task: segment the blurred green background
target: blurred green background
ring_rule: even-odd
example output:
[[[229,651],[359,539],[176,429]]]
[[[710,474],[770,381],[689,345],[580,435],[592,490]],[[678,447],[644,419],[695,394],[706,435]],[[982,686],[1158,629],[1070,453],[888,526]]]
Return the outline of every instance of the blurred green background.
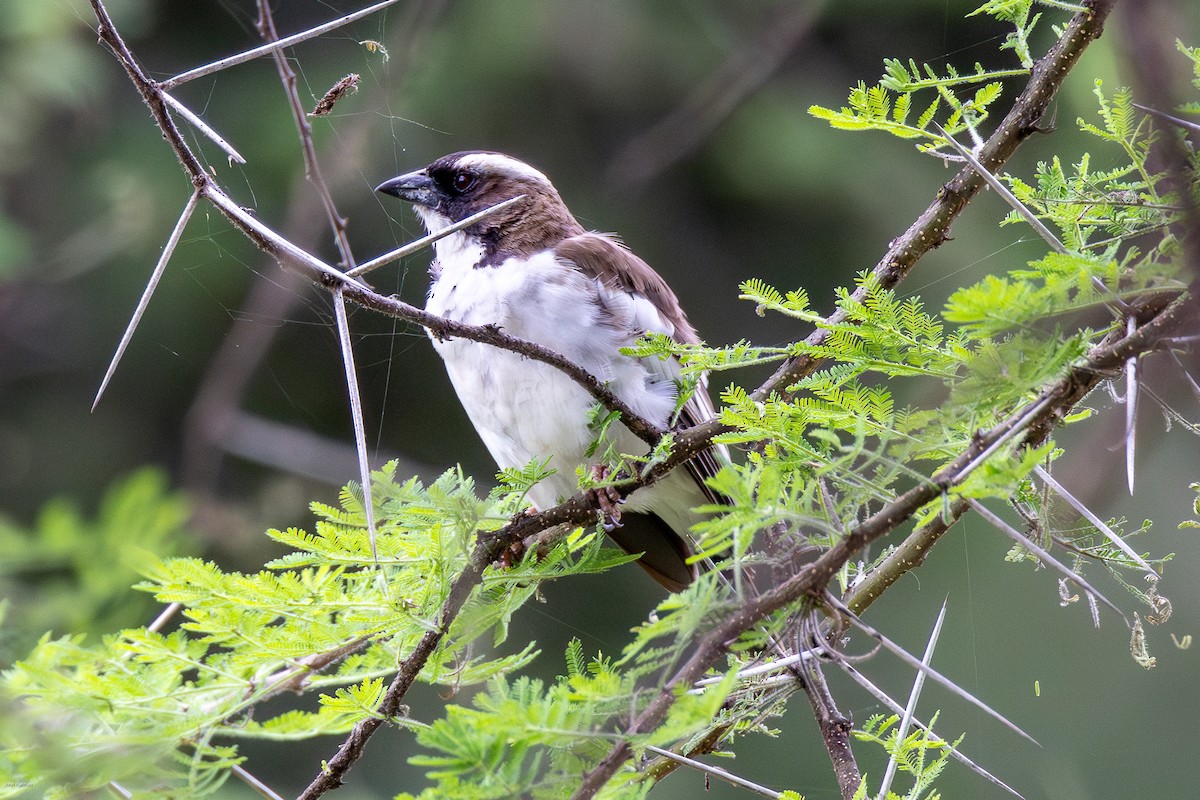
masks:
[[[93,414],[89,409],[105,367],[190,188],[116,61],[96,42],[92,12],[83,0],[5,0],[0,5],[0,542],[0,591],[14,599],[0,651],[1,666],[44,630],[100,632],[149,620],[156,611],[144,598],[116,591],[135,580],[139,551],[202,553],[229,568],[252,569],[277,553],[261,533],[265,526],[308,525],[307,500],[333,500],[339,485],[357,477],[342,372],[326,293],[280,271],[207,207],[196,213],[108,392]],[[956,0],[820,3],[412,0],[291,50],[302,97],[316,99],[348,72],[361,74],[361,88],[313,126],[320,159],[360,261],[421,233],[408,209],[371,191],[378,182],[457,149],[509,151],[547,171],[585,226],[618,233],[671,283],[701,334],[711,343],[788,341],[804,331],[736,300],[738,282],[756,276],[782,288],[805,286],[820,309],[918,215],[952,172],[900,140],[832,131],[805,113],[810,104],[840,107],[852,83],[877,81],[885,57],[910,57],[935,65],[1010,67],[1013,56],[996,52],[1006,29]],[[1148,406],[1142,415],[1138,494],[1124,490],[1121,412],[1101,393],[1090,404],[1108,412],[1068,435],[1074,448],[1057,473],[1102,515],[1157,520],[1149,550],[1177,553],[1161,589],[1176,605],[1173,619],[1148,633],[1158,668],[1145,672],[1129,658],[1125,628],[1108,613],[1094,631],[1085,606],[1060,607],[1055,577],[1002,561],[1009,543],[979,521],[969,518],[871,612],[871,622],[918,651],[944,597],[951,607],[935,663],[1044,743],[1036,749],[933,688],[922,699],[923,714],[942,707],[941,731],[968,733],[963,750],[1031,798],[1193,797],[1200,780],[1198,646],[1180,650],[1170,639],[1197,632],[1199,545],[1175,525],[1190,514],[1189,482],[1200,480],[1196,441]],[[241,167],[186,127],[184,132],[232,195],[265,222],[334,263],[336,256],[318,200],[305,180],[294,128],[271,59],[261,59],[185,85],[175,93],[248,158]],[[486,483],[493,471],[422,331],[359,310],[351,315],[368,431],[377,462],[400,457],[401,473],[431,476],[458,462]],[[111,0],[113,19],[150,75],[161,78],[258,43],[250,0]],[[639,570],[629,569],[549,587],[545,604],[529,608],[513,634],[545,645],[539,670],[555,675],[565,640],[578,635],[588,652],[614,653],[659,595]],[[954,241],[928,256],[901,289],[936,307],[956,287],[1039,256],[1045,250],[1020,226],[996,227],[1006,208],[984,193],[953,228]],[[1008,169],[1028,178],[1037,159],[1092,148],[1096,167],[1107,155],[1075,133],[1077,116],[1095,117],[1092,77],[1112,88],[1129,81],[1120,10],[1053,104],[1054,135],[1031,140]],[[743,742],[731,768],[769,786],[801,790],[811,800],[838,796],[829,765],[804,702],[782,719],[782,737]],[[421,786],[407,733],[377,736],[341,797],[381,797]],[[287,795],[303,787],[336,742],[250,750],[249,769]],[[290,0],[276,4],[276,24],[284,35],[358,8],[360,3]],[[376,288],[422,302],[428,253],[375,275]],[[1200,45],[1200,7],[1192,0],[1162,3],[1172,35]],[[940,783],[947,797],[1000,797],[1000,792],[955,764]],[[881,654],[862,668],[883,687],[905,696],[912,673]],[[1149,362],[1148,377],[1194,420],[1197,399],[1179,391],[1173,365]],[[860,722],[880,709],[863,692],[834,678],[842,708]],[[664,798],[700,796],[704,778],[680,771],[654,793]],[[414,715],[432,715],[443,701],[430,691],[414,700]],[[1035,54],[1065,13],[1046,8]],[[883,769],[873,753],[860,764],[876,780]],[[715,782],[706,797],[746,796]]]

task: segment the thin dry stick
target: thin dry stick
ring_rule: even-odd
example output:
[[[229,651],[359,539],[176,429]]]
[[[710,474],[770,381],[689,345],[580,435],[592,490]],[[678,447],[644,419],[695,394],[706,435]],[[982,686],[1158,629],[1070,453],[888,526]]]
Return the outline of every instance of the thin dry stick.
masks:
[[[363,18],[394,4],[400,0],[384,0],[384,1],[304,31],[275,41],[179,74],[158,84],[161,89],[168,90],[191,80],[218,72],[232,66],[247,62],[268,54],[280,52],[288,47],[324,34]]]
[[[651,445],[657,444],[663,433],[662,429],[640,415],[595,376],[550,348],[505,333],[495,325],[476,326],[437,316],[392,297],[353,285],[346,285],[344,291],[347,299],[363,307],[421,325],[438,339],[463,338],[508,350],[555,367],[570,377],[609,410],[618,412],[621,416],[621,423],[641,439]],[[689,458],[707,446],[691,453]],[[709,435],[710,439],[718,431],[714,430]]]
[[[767,797],[778,798],[782,796],[780,793],[744,778],[726,770],[653,745],[647,745],[646,749],[678,763],[704,773],[711,775],[740,788],[746,789],[756,794]]]
[[[134,333],[148,306],[151,298],[171,257],[175,250],[184,230],[194,211],[201,193],[197,190],[192,193],[168,239],[117,347],[99,387],[90,410],[95,410],[120,361],[132,338]]]
[[[1097,598],[1121,617],[1128,628],[1131,624],[1122,611],[1076,572],[1070,569],[1053,557],[1050,553],[1004,521],[975,499],[969,497],[965,502],[989,523],[1010,537],[1021,546],[1029,550],[1062,574],[1065,579],[1070,580],[1080,586],[1086,594]]]
[[[362,282],[348,276],[293,243],[254,217],[229,197],[212,179],[202,179],[204,196],[212,202],[237,227],[262,249],[284,263],[309,273],[311,278],[333,286],[354,287],[373,294],[371,289]]]
[[[895,740],[898,744],[904,741],[915,715],[915,709],[923,688],[926,675],[924,671],[918,671],[913,684],[909,699],[896,731]],[[928,668],[945,618],[948,601],[944,600],[930,637],[921,663]],[[888,762],[877,796],[878,800],[887,800],[888,792],[897,770],[897,756],[893,753]]]
[[[163,100],[227,154],[232,161],[241,164],[246,164],[246,159],[202,119],[167,92],[162,92]]]
[[[346,221],[338,211],[322,172],[313,142],[311,125],[300,101],[296,76],[282,50],[276,49],[272,54],[296,124],[306,170],[306,177],[318,193],[342,260],[343,270],[353,270],[355,262],[346,231]],[[333,288],[332,295],[339,345],[342,356],[363,496],[364,515],[373,557],[377,560],[378,554],[371,471],[367,450],[362,404],[343,290],[340,285]],[[277,41],[278,37],[269,3],[265,0],[258,0],[259,18],[257,26],[261,36],[269,41]]]

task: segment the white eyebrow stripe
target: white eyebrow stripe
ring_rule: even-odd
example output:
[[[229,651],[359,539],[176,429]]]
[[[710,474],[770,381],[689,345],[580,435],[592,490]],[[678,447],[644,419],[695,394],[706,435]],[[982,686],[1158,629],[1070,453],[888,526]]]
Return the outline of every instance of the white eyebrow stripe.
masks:
[[[538,181],[548,186],[552,184],[544,174],[533,167],[512,157],[497,153],[473,153],[460,158],[458,164],[467,167],[473,167],[482,171],[497,172],[513,177],[519,177]]]

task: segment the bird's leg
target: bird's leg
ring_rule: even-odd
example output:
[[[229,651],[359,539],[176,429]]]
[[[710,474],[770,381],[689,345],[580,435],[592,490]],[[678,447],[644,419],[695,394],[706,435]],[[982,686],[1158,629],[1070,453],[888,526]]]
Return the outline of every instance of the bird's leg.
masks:
[[[621,512],[620,505],[625,501],[614,487],[605,485],[588,490],[588,494],[602,514],[602,523],[606,531],[610,531],[616,527],[620,527]],[[610,471],[606,464],[594,464],[591,469],[591,476],[594,481],[601,482],[608,476]]]

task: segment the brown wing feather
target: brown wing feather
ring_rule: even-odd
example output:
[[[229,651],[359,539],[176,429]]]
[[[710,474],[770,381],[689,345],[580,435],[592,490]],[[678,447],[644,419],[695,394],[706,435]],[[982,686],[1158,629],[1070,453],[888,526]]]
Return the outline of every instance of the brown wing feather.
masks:
[[[555,248],[556,255],[575,264],[581,272],[604,283],[647,298],[661,316],[674,327],[674,340],[688,344],[699,344],[701,338],[687,319],[677,298],[666,282],[644,261],[617,240],[601,234],[586,233],[564,239]],[[706,448],[686,463],[687,469],[710,502],[724,504],[729,500],[708,487],[706,481],[720,469],[720,463],[714,448]],[[680,412],[677,428],[686,428],[715,417],[715,410],[708,394],[706,382],[702,382]]]
[[[587,233],[563,239],[554,249],[559,258],[573,262],[581,272],[604,283],[646,297],[655,308],[675,329],[674,338],[683,343],[699,343],[699,337],[687,319],[675,295],[668,285],[650,266],[622,244],[610,237],[594,233]]]

